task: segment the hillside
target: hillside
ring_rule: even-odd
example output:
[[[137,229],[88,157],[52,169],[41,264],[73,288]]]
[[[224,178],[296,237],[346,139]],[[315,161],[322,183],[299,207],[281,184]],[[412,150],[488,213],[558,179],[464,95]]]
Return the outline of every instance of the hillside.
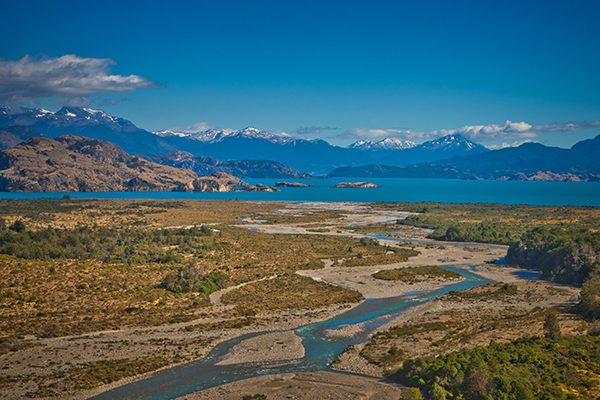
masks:
[[[308,174],[304,173],[274,161],[262,160],[233,160],[224,162],[212,157],[196,157],[190,153],[182,151],[177,151],[149,157],[146,158],[153,162],[178,168],[182,168],[189,169],[195,172],[200,176],[208,176],[215,172],[223,172],[241,178],[294,179],[306,179],[312,177]]]
[[[38,137],[30,139],[16,146],[8,148],[0,152],[0,191],[46,192],[111,191],[171,191],[194,180],[197,176],[194,172],[161,165],[147,161],[139,157],[129,155],[119,147],[108,142],[69,135],[53,139]]]

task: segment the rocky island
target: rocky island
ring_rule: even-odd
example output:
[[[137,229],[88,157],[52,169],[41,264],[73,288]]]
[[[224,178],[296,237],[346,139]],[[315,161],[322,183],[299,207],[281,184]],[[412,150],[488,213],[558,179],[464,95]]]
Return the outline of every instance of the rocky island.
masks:
[[[294,187],[299,188],[314,187],[314,185],[312,184],[304,184],[297,182],[288,182],[285,181],[281,182],[276,182],[275,186],[278,187]]]
[[[368,182],[341,182],[333,186],[336,188],[381,188],[381,186],[374,183]]]

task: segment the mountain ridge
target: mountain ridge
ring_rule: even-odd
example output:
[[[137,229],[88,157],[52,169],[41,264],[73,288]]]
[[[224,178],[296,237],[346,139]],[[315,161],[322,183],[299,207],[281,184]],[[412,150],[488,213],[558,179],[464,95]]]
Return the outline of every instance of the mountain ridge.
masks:
[[[594,138],[577,143],[570,149],[550,147],[537,143],[525,143],[520,146],[491,151],[472,155],[451,158],[434,162],[417,164],[403,167],[380,164],[373,164],[360,167],[351,167],[339,168],[331,172],[328,176],[333,177],[375,177],[404,178],[408,177],[425,178],[465,179],[531,180],[580,181],[600,181],[600,160],[597,156],[600,145],[600,134]]]
[[[346,148],[332,145],[321,139],[309,140],[262,131],[250,126],[237,131],[213,129],[197,132],[184,132],[164,131],[152,133],[139,128],[125,119],[110,116],[102,111],[75,107],[64,107],[56,112],[40,109],[13,110],[0,105],[0,146],[12,145],[24,138],[9,130],[19,124],[34,129],[39,126],[41,135],[52,138],[66,133],[108,141],[117,145],[127,152],[148,157],[159,156],[176,151],[185,151],[199,159],[184,161],[181,166],[195,167],[205,175],[217,170],[251,177],[249,163],[253,160],[254,168],[271,168],[283,172],[282,167],[315,175],[359,174],[355,176],[387,176],[438,177],[472,179],[539,179],[562,180],[595,180],[600,170],[595,154],[600,153],[600,136],[576,144],[570,149],[551,148],[538,144],[530,143],[514,148],[490,150],[457,134],[449,135],[413,146],[398,140],[387,138],[376,142],[358,141]],[[280,175],[275,178],[301,178],[293,175]]]
[[[208,176],[215,172],[223,172],[241,178],[310,179],[311,175],[296,170],[274,161],[264,160],[233,160],[224,162],[212,157],[195,157],[192,153],[181,151],[173,152],[154,156],[146,157],[149,161],[178,168],[182,168],[189,169],[195,172],[200,176]]]
[[[192,171],[173,168],[150,162],[136,156],[131,156],[114,144],[104,141],[71,135],[67,135],[55,139],[40,137],[31,138],[16,146],[8,148],[0,152],[0,191],[51,192],[108,191],[171,191],[196,179],[196,174]]]

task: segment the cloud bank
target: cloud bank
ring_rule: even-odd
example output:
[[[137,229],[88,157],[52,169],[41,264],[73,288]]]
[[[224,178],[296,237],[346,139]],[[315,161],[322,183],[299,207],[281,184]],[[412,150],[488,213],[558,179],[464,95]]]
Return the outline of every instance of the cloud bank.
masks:
[[[446,129],[430,131],[415,131],[403,128],[399,129],[383,129],[353,128],[346,131],[337,136],[337,138],[355,140],[376,140],[386,138],[394,138],[402,140],[408,140],[417,142],[430,140],[449,135],[455,135],[459,134],[472,141],[476,142],[480,142],[515,139],[529,139],[537,137],[540,133],[561,132],[565,132],[589,129],[600,128],[600,121],[589,122],[585,121],[571,122],[564,124],[558,124],[554,122],[550,124],[533,126],[525,122],[512,122],[508,120],[503,124],[496,124],[465,126],[461,128],[446,130]]]
[[[338,130],[341,128],[325,126],[321,127],[313,126],[311,127],[302,127],[297,129],[294,133],[298,135],[304,135],[319,134],[323,132],[324,131],[329,131]]]
[[[66,55],[54,58],[44,57],[38,59],[27,55],[18,61],[7,61],[0,59],[0,103],[10,104],[25,103],[35,103],[42,99],[52,99],[61,98],[66,103],[80,103],[85,101],[91,96],[103,93],[128,93],[139,89],[158,87],[158,83],[146,78],[136,75],[123,76],[119,75],[109,75],[110,68],[117,63],[110,59],[88,58],[79,57],[75,55]]]

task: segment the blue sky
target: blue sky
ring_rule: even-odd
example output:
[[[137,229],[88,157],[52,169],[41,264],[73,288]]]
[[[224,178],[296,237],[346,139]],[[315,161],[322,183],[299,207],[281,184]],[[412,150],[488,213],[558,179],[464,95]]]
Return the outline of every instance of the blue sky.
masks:
[[[563,147],[600,134],[600,3],[596,0],[566,1],[360,1],[246,1],[93,2],[41,1],[4,2],[0,61],[0,102],[39,105],[55,110],[63,104],[87,105],[130,120],[146,130],[206,126],[235,129],[251,126],[264,130],[324,139],[343,146],[360,139],[378,140],[388,136],[420,142],[448,133],[463,133],[489,147],[531,140]]]

